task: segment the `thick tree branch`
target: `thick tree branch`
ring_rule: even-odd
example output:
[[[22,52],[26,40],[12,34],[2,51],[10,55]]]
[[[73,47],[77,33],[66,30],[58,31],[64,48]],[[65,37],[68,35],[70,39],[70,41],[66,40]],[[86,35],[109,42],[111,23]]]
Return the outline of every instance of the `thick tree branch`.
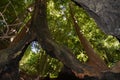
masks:
[[[120,21],[119,23],[120,19],[120,0],[71,0],[77,3],[77,5],[79,5],[83,7],[92,18],[94,18],[94,19],[98,25],[102,30],[103,31],[107,34],[113,35],[114,36],[118,38],[119,40],[120,38]]]
[[[53,41],[48,28],[46,11],[46,0],[36,0],[33,17],[31,26],[34,31],[34,33],[36,33],[38,41],[41,45],[44,50],[50,55],[54,56],[55,57],[61,61],[68,67],[72,69],[74,71],[78,73],[85,73],[86,75],[93,76],[97,76],[100,74],[98,73],[91,67],[86,65],[79,62],[69,49],[65,47],[59,46]]]
[[[95,70],[99,72],[103,71],[108,70],[108,68],[104,61],[99,57],[92,47],[90,43],[83,35],[77,22],[78,22],[75,18],[75,17],[72,10],[73,10],[73,7],[71,3],[69,7],[70,7],[70,13],[73,21],[74,27],[78,36],[79,39],[85,50],[87,55],[88,55],[88,59],[87,64],[93,67],[94,67]]]
[[[25,47],[27,44],[30,44],[28,43],[34,39],[34,37],[31,37],[34,35],[31,35],[30,31],[25,28],[27,27],[24,27],[18,35],[10,46],[6,49],[1,50],[0,53],[0,69],[1,69],[7,65],[8,64],[12,62],[9,62],[19,56],[21,56],[22,52],[22,51]]]
[[[25,36],[20,42],[13,46],[6,49],[1,50],[0,53],[0,66],[4,65],[10,61],[8,60],[15,58],[18,54],[19,56],[19,54],[23,48],[24,44],[25,45],[27,41],[30,37],[29,33],[28,35]]]

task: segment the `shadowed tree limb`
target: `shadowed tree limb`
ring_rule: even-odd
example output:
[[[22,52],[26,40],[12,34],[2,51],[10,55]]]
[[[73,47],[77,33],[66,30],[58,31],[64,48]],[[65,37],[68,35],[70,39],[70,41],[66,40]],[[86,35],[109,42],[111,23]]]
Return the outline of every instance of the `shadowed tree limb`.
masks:
[[[1,62],[0,60],[0,67],[3,63],[4,65],[9,62],[10,59],[15,58],[18,54],[19,56],[19,54],[24,47],[23,47],[26,43],[27,41],[30,37],[29,32],[21,41],[20,39],[20,43],[19,41],[16,45],[6,48],[8,49],[4,49],[0,51],[0,58]]]
[[[120,8],[119,0],[104,0],[106,1],[102,0],[71,0],[73,1],[79,6],[84,8],[91,17],[94,18],[94,19],[102,30],[106,33],[114,36],[119,40],[120,40],[120,32],[119,34],[120,30],[119,32],[120,28],[119,30],[120,22],[119,24],[120,18],[119,18],[120,13],[119,6]],[[103,70],[102,75],[100,80],[119,80],[120,78],[120,62],[117,62],[119,63],[115,63],[117,64],[111,68],[111,70],[104,71]],[[117,6],[114,6],[115,5]]]
[[[62,46],[58,46],[54,41],[52,38],[52,36],[50,34],[49,28],[48,28],[46,11],[47,8],[46,3],[47,3],[46,0],[36,0],[35,4],[34,13],[33,15],[31,25],[33,31],[34,29],[34,33],[36,33],[37,37],[39,43],[42,47],[47,53],[48,54],[54,57],[55,57],[61,61],[63,61],[61,62],[69,68],[78,73],[85,73],[87,75],[92,76],[96,76],[101,75],[93,69],[94,68],[87,65],[83,64],[76,59],[76,58],[70,50],[70,49],[67,48]]]
[[[0,51],[0,79],[3,80],[8,80],[13,79],[11,80],[16,80],[20,77],[18,76],[19,74],[19,62],[24,54],[25,50],[26,50],[28,45],[30,44],[33,39],[34,41],[35,36],[32,35],[34,34],[31,34],[29,30],[25,27],[23,27],[23,28],[20,32],[15,38],[13,42],[11,44],[7,49],[4,49]],[[28,27],[28,24],[27,25]]]
[[[104,61],[99,57],[92,47],[90,43],[83,35],[77,22],[78,22],[75,18],[74,14],[72,10],[73,10],[73,6],[71,3],[69,7],[70,7],[70,13],[73,21],[74,27],[76,31],[78,37],[81,43],[85,50],[87,55],[88,55],[88,59],[87,64],[93,67],[94,67],[95,70],[99,72],[103,71],[108,70],[108,68]]]
[[[120,73],[120,61],[118,62],[111,68],[111,72],[118,73]]]
[[[120,40],[120,21],[119,23],[120,19],[120,0],[71,0],[73,1],[79,6],[84,8],[91,17],[94,18],[94,19],[98,25],[98,28],[99,26],[101,30],[107,34],[112,35],[116,37],[117,37],[118,40]]]

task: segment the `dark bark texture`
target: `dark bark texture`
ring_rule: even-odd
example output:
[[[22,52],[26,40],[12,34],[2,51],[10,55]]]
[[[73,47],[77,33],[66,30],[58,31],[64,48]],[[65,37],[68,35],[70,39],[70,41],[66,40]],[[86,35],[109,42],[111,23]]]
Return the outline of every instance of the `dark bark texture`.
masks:
[[[74,29],[75,27],[76,33],[81,43],[85,50],[88,57],[88,59],[87,64],[93,67],[94,67],[95,70],[99,72],[106,70],[108,70],[109,69],[107,65],[106,64],[102,59],[95,51],[92,47],[90,43],[87,39],[86,37],[85,39],[85,37],[82,33],[80,29],[80,27],[77,22],[78,22],[75,18],[74,14],[72,10],[74,9],[72,5],[72,4],[68,7],[70,7],[70,12],[74,26],[73,25]]]
[[[19,74],[18,70],[19,66],[18,65],[20,60],[23,55],[26,48],[29,44],[34,38],[36,36],[39,43],[46,52],[48,54],[52,57],[53,57],[59,60],[66,66],[65,69],[68,72],[64,72],[64,70],[63,69],[63,73],[68,74],[67,76],[73,75],[74,78],[76,78],[75,80],[77,80],[77,78],[75,77],[76,75],[76,73],[85,74],[84,79],[81,80],[120,80],[120,70],[119,66],[117,67],[115,67],[108,71],[100,72],[101,68],[99,71],[99,72],[92,66],[87,65],[82,63],[78,60],[77,60],[70,49],[64,46],[60,46],[53,40],[48,27],[47,20],[47,0],[35,0],[35,6],[33,15],[30,26],[29,31],[25,30],[26,33],[24,34],[20,33],[25,36],[18,37],[18,40],[15,40],[15,43],[14,43],[6,49],[1,50],[0,53],[0,80],[18,80],[19,78]],[[105,33],[117,36],[118,39],[120,39],[120,22],[119,24],[120,18],[120,0],[74,0],[75,2],[81,6],[93,17],[100,27]],[[82,44],[85,46],[89,46],[87,41],[86,40],[86,44]],[[83,37],[80,39],[84,41],[86,39]],[[88,48],[89,50],[93,48],[86,47],[86,51]],[[104,64],[104,62],[100,61],[103,62],[100,64]],[[96,58],[96,56],[92,57],[95,58]],[[120,63],[119,61],[118,66]],[[35,33],[34,35],[32,34]],[[93,61],[95,60],[94,58]],[[99,61],[101,60],[100,58]]]
[[[11,43],[7,49],[4,49],[0,51],[0,80],[19,80],[19,62],[24,54],[24,53],[26,50],[28,46],[31,42],[32,40],[33,42],[35,35],[33,38],[29,30],[28,33],[26,27],[24,27],[21,31],[15,38],[13,42]]]
[[[72,0],[75,2],[79,5],[83,7],[88,13],[93,19],[94,17],[94,19],[97,23],[98,25],[102,30],[103,31],[108,34],[115,36],[120,39],[120,3],[119,5],[120,1],[120,0]]]
[[[91,66],[84,64],[83,64],[76,59],[76,58],[71,51],[71,50],[66,47],[62,46],[58,46],[52,38],[52,35],[51,37],[47,22],[47,17],[46,12],[47,6],[46,8],[47,3],[46,5],[46,0],[36,0],[34,13],[33,16],[32,20],[31,27],[34,31],[34,32],[37,36],[38,41],[39,43],[42,47],[47,53],[48,54],[52,56],[53,56],[58,59],[62,62],[63,62],[64,65],[70,69],[74,71],[72,72],[78,73],[85,74],[85,80],[89,79],[92,80],[99,80],[104,79],[106,74],[112,73],[110,72],[106,71],[102,73],[103,72],[98,72]],[[106,23],[104,23],[100,22],[103,20],[97,21],[99,22],[103,25],[104,25],[104,27],[107,26],[106,27],[104,30],[107,33],[111,32],[111,26],[110,27],[110,30],[106,28],[109,28],[108,26],[110,25],[106,25],[107,24],[109,24],[106,21],[107,17],[104,22]],[[98,17],[99,16],[103,17],[100,13],[99,15],[95,16],[95,20],[99,20]],[[88,9],[90,8],[85,7],[83,3],[82,3],[81,7],[82,6],[89,11],[93,11]],[[102,13],[106,13],[103,11],[104,12],[100,12],[98,7],[96,10],[98,9],[98,12]],[[99,5],[100,6],[102,5],[101,2],[102,2],[101,0]],[[109,4],[108,8],[110,6]],[[103,28],[103,26],[102,26],[102,30]],[[95,57],[96,56],[92,57],[95,58]],[[103,61],[102,65],[104,63]],[[115,78],[114,75],[113,77]],[[85,2],[84,0],[83,2]],[[88,5],[87,3],[86,5]],[[110,31],[107,31],[108,30]],[[114,31],[113,32],[114,34]]]
[[[19,80],[19,63],[17,62],[10,61],[12,62],[8,64],[4,67],[4,69],[0,74],[0,80]]]
[[[32,31],[33,29],[35,34],[36,32],[37,38],[39,43],[42,47],[47,53],[48,54],[53,56],[53,55],[69,68],[70,68],[76,72],[79,73],[84,73],[88,74],[92,76],[94,75],[96,76],[100,75],[93,69],[94,68],[85,64],[83,64],[78,60],[76,58],[73,54],[71,50],[66,47],[62,46],[58,46],[52,38],[52,35],[51,37],[47,22],[46,7],[46,0],[36,0],[34,13],[33,16],[31,24]]]

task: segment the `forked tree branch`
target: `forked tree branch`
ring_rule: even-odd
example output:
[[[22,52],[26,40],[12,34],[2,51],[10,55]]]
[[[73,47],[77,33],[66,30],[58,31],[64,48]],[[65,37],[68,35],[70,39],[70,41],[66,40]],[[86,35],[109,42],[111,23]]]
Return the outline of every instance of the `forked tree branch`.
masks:
[[[83,73],[90,76],[97,76],[101,75],[96,71],[95,72],[94,68],[87,65],[83,64],[79,61],[76,58],[70,50],[70,49],[67,48],[62,46],[58,46],[52,38],[52,35],[51,37],[49,29],[48,27],[46,11],[47,7],[46,2],[47,4],[46,0],[36,0],[33,17],[32,19],[32,23],[31,26],[33,31],[34,29],[34,33],[38,36],[37,37],[39,43],[42,47],[47,53],[48,54],[53,56],[54,54],[54,58],[55,56],[58,60],[63,61],[61,62],[69,68],[78,73]]]
[[[26,27],[24,27],[21,31],[15,38],[13,42],[11,44],[7,49],[0,50],[0,74],[2,72],[4,68],[7,64],[8,64],[12,62],[9,62],[17,57],[21,56],[22,58],[21,54],[23,54],[23,51],[26,46],[27,45],[36,37],[32,35],[34,34],[31,34],[31,32],[29,29],[28,31]]]
[[[72,27],[74,27],[78,37],[81,43],[85,50],[87,55],[88,55],[88,59],[87,64],[93,67],[94,67],[95,70],[99,72],[103,71],[108,70],[108,68],[106,64],[101,58],[102,57],[99,57],[92,47],[89,41],[85,38],[80,29],[80,27],[77,22],[78,22],[75,18],[73,11],[73,9],[74,9],[72,4],[69,5],[70,9],[70,13],[73,21],[74,26]]]

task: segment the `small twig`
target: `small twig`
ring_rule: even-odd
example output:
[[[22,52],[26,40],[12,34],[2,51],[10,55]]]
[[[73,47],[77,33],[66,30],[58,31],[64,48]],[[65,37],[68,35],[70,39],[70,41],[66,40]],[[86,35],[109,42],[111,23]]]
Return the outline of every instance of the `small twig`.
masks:
[[[10,38],[14,36],[10,36],[4,35],[6,36],[0,36],[0,39]]]
[[[17,26],[22,24],[24,22],[18,22],[20,23],[11,24],[7,25],[10,27],[11,26]]]
[[[14,6],[11,1],[12,0],[8,0],[12,7],[15,13],[15,14],[17,18],[17,11],[16,11]]]
[[[3,21],[4,22],[7,29],[7,30],[4,35],[7,35],[9,31],[9,27],[5,19],[4,15],[0,12],[0,16],[2,17]]]
[[[5,7],[3,11],[2,12],[3,15],[4,13],[7,9],[10,4],[10,1]]]

